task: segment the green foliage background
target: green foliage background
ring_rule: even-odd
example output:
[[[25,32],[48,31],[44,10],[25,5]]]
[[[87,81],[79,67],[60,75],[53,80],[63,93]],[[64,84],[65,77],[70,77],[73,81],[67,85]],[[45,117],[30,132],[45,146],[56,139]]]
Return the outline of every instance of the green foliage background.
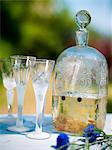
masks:
[[[56,59],[58,54],[65,48],[65,43],[72,35],[71,28],[75,27],[73,23],[69,14],[67,10],[65,9],[59,12],[55,10],[55,4],[53,0],[36,1],[32,0],[34,1],[2,1],[1,4],[2,13],[1,28],[2,28],[1,33],[2,38],[0,42],[0,49],[1,49],[0,53],[0,57],[8,56],[14,54],[34,55],[38,57],[43,57],[52,58]]]

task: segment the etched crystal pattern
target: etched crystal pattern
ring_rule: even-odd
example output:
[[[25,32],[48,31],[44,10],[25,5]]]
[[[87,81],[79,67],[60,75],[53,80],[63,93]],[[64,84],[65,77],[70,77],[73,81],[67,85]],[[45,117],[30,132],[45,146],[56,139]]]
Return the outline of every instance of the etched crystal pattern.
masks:
[[[99,93],[101,87],[102,90],[101,91],[100,97],[102,93],[102,95],[105,95],[107,78],[107,67],[105,61],[103,64],[99,61],[86,59],[84,58],[78,58],[71,56],[69,57],[65,57],[60,61],[56,65],[55,74],[56,72],[57,76],[55,76],[55,82],[57,91],[57,95],[68,92],[77,93],[81,93],[96,94],[98,97]]]

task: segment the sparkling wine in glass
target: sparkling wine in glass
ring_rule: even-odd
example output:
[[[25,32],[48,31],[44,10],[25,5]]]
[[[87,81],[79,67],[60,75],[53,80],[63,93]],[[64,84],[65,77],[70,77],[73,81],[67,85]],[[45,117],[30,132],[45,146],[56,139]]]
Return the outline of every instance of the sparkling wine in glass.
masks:
[[[18,111],[16,123],[16,126],[14,126],[8,127],[8,130],[16,132],[25,132],[30,130],[30,128],[25,127],[23,124],[23,117],[22,113],[23,111],[24,97],[27,84],[29,80],[30,73],[31,63],[31,59],[33,62],[36,58],[35,57],[27,56],[20,56],[22,55],[18,56],[18,55],[16,56],[11,56],[11,60],[13,68],[16,84],[17,91],[18,101]]]
[[[14,89],[16,86],[14,75],[11,63],[11,60],[7,58],[1,58],[0,61],[0,72],[2,75],[3,85],[6,89],[7,96],[8,112],[8,116],[5,118],[7,122],[8,121],[11,120],[12,122],[12,119],[15,119],[13,115],[12,114],[13,96],[14,98]]]
[[[45,100],[46,95],[49,84],[50,79],[53,69],[55,61],[51,60],[41,59],[37,59],[35,63],[33,64],[31,72],[31,76],[32,78],[34,91],[36,99],[36,125],[35,132],[27,134],[27,138],[28,137],[32,139],[38,139],[36,140],[46,139],[50,137],[50,135],[49,134],[42,131],[42,120],[44,112]]]

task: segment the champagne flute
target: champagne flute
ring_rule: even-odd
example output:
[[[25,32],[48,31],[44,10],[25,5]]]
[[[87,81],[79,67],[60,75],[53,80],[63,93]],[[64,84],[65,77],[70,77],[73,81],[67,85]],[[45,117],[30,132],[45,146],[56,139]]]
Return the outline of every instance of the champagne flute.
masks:
[[[16,126],[14,126],[8,127],[8,130],[15,132],[15,131],[18,132],[25,132],[30,130],[30,128],[24,127],[23,122],[23,117],[22,113],[23,111],[24,97],[26,88],[29,78],[30,74],[31,60],[35,60],[37,58],[29,56],[28,56],[14,55],[16,56],[11,56],[11,60],[14,73],[16,84],[18,99],[18,111],[16,123]]]
[[[8,110],[8,116],[4,119],[7,121],[12,121],[12,119],[15,119],[13,115],[12,114],[13,97],[14,95],[14,89],[16,86],[14,75],[11,63],[11,60],[7,58],[2,59],[4,58],[0,59],[0,70],[2,75],[3,83],[3,84],[6,89],[7,96]]]
[[[50,79],[53,69],[55,61],[51,60],[41,59],[37,59],[33,66],[32,65],[31,76],[32,78],[34,91],[36,99],[36,125],[35,132],[34,132],[27,134],[27,138],[28,137],[32,139],[38,139],[36,140],[46,139],[50,137],[50,135],[49,134],[42,131],[42,119],[44,111],[45,100],[46,94],[49,84]]]

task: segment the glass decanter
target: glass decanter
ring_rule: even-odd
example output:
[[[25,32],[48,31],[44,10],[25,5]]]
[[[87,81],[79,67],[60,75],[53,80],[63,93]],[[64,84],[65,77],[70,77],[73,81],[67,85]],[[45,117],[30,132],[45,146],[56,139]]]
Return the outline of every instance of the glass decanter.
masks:
[[[56,129],[56,130],[61,131],[67,132],[75,134],[81,134],[85,127],[89,124],[93,124],[97,127],[102,129],[104,128],[106,113],[107,94],[108,74],[108,69],[106,60],[104,56],[96,49],[92,47],[88,46],[88,31],[86,30],[86,26],[90,23],[91,19],[91,17],[89,13],[85,10],[80,10],[76,15],[76,22],[79,28],[79,31],[76,31],[76,46],[71,47],[67,49],[63,52],[61,53],[56,62],[55,70],[54,74],[53,95],[52,105],[53,109],[53,122]]]

